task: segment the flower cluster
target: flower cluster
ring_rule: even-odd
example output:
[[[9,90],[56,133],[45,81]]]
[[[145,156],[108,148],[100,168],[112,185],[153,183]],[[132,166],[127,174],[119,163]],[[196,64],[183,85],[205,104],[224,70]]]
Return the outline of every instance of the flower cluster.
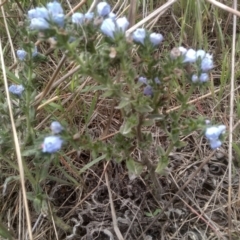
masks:
[[[27,53],[24,49],[20,49],[16,51],[17,57],[20,61],[26,60],[25,59],[27,55]],[[37,56],[38,54],[37,46],[35,46],[32,52],[32,56],[33,58]]]
[[[180,56],[183,56],[183,63],[195,63],[199,65],[199,70],[198,74],[193,74],[191,78],[192,82],[196,83],[197,82],[203,83],[208,81],[209,79],[209,77],[208,72],[213,69],[214,66],[213,61],[213,56],[201,49],[196,51],[197,50],[191,49],[187,49],[181,46],[171,52],[171,55],[172,59],[175,59]]]
[[[63,142],[62,138],[59,136],[53,135],[45,138],[43,143],[42,146],[42,152],[47,153],[54,153],[60,150],[62,146]],[[62,132],[64,128],[62,126],[59,122],[55,121],[53,121],[50,127],[53,134],[58,134]]]
[[[217,126],[213,126],[207,127],[206,132],[205,130],[205,135],[207,139],[208,139],[210,143],[210,147],[213,149],[219,148],[222,144],[222,141],[219,139],[221,135],[225,133],[226,129],[226,126],[224,125],[221,125]]]
[[[149,82],[150,81],[146,78],[141,76],[140,78],[139,76],[138,82],[143,84],[146,85],[143,90],[143,94],[147,96],[153,96],[153,89]],[[156,77],[154,78],[154,82],[155,84],[159,84],[161,83],[158,77]]]
[[[30,21],[30,29],[33,30],[44,30],[49,29],[50,26],[49,23],[51,21],[58,25],[60,27],[64,27],[64,21],[65,15],[64,17],[63,9],[61,6],[61,4],[56,1],[55,1],[48,3],[46,7],[37,7],[28,11],[28,17]]]
[[[164,39],[162,35],[163,34],[157,33],[151,33],[148,37],[146,30],[143,28],[137,28],[133,33],[132,37],[134,42],[139,43],[143,45],[145,44],[146,40],[146,39],[150,39],[149,40],[154,47],[159,45]]]
[[[9,92],[10,92],[15,95],[17,95],[19,98],[21,96],[23,91],[24,91],[25,87],[24,89],[23,85],[12,85],[8,88]]]

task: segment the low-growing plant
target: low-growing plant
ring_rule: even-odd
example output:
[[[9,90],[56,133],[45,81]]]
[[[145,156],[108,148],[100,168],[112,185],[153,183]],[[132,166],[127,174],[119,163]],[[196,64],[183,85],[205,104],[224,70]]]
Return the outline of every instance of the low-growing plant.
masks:
[[[15,76],[10,70],[6,72],[12,84],[9,88],[12,100],[12,105],[24,163],[25,176],[31,186],[32,191],[27,194],[37,212],[48,213],[47,197],[41,186],[42,182],[52,178],[64,184],[68,181],[51,177],[49,170],[52,166],[63,171],[59,164],[59,157],[67,150],[86,151],[90,152],[91,158],[88,168],[102,160],[120,162],[125,163],[131,178],[139,176],[145,168],[152,183],[151,188],[156,198],[161,200],[161,191],[162,187],[159,181],[159,175],[162,175],[169,162],[169,156],[174,149],[186,146],[183,137],[195,131],[199,131],[199,136],[205,134],[213,150],[222,145],[222,134],[227,128],[223,125],[215,125],[201,116],[192,117],[187,114],[194,107],[188,103],[194,92],[199,90],[203,91],[208,84],[211,71],[214,67],[213,56],[204,50],[187,49],[181,46],[177,46],[170,50],[159,51],[164,44],[163,34],[151,32],[143,28],[137,29],[130,34],[126,34],[129,24],[127,17],[118,17],[112,12],[109,4],[101,1],[97,6],[95,12],[80,13],[76,12],[69,16],[65,15],[62,7],[59,2],[55,1],[30,10],[21,31],[24,40],[17,50],[19,77]],[[63,52],[62,62],[69,60],[73,65],[77,66],[75,71],[81,78],[90,77],[95,84],[83,87],[80,93],[90,93],[93,97],[97,93],[99,98],[107,100],[113,103],[113,108],[119,112],[120,125],[119,130],[112,136],[111,141],[93,138],[90,133],[86,130],[76,135],[75,129],[70,129],[65,119],[57,119],[57,114],[54,115],[50,133],[46,130],[36,131],[35,128],[39,121],[37,112],[40,105],[47,109],[46,97],[49,91],[58,88],[55,78],[63,65],[60,61],[58,68],[42,93],[38,95],[39,84],[36,80],[35,68],[47,61],[47,57],[38,52],[38,46],[33,42],[37,35],[39,44],[51,41],[53,50]],[[0,106],[2,125],[0,130],[1,152],[1,159],[6,162],[14,169],[18,169],[14,161],[13,137],[8,133],[12,130],[4,96],[2,94]],[[166,135],[166,141],[156,145],[153,134],[147,129],[153,125]],[[4,195],[9,183],[18,179],[11,177],[5,180]],[[77,87],[70,73],[67,81],[73,82],[73,93]],[[65,177],[73,184],[77,184],[68,173],[64,172]],[[157,157],[153,160],[149,156],[149,151],[153,151]],[[172,98],[179,107],[172,109]],[[97,105],[97,101],[93,98],[92,109]],[[139,159],[133,154],[137,150],[140,154]],[[90,120],[86,112],[86,126]],[[31,170],[26,166],[31,164]],[[83,83],[79,79],[78,84]],[[79,175],[84,171],[80,170]]]

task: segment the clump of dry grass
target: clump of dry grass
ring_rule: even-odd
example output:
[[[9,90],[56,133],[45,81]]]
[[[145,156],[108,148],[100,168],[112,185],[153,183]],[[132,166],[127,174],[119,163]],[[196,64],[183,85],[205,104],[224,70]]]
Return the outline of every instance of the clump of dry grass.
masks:
[[[234,87],[233,77],[239,75],[237,68],[239,62],[236,56],[231,57],[231,50],[235,49],[234,41],[236,23],[231,14],[239,15],[238,11],[223,6],[220,2],[212,0],[201,1],[181,0],[173,0],[167,2],[139,1],[137,7],[132,4],[136,1],[113,2],[119,15],[129,13],[133,24],[128,33],[138,26],[146,26],[164,34],[166,43],[159,53],[166,51],[177,45],[210,49],[216,60],[216,67],[211,77],[211,85],[206,93],[196,91],[190,103],[195,108],[186,117],[200,115],[222,122],[229,127],[229,139],[220,150],[211,153],[202,138],[198,138],[196,134],[182,137],[187,145],[179,150],[174,150],[171,154],[171,160],[166,169],[165,174],[159,177],[163,187],[161,201],[156,199],[149,188],[151,182],[146,172],[134,180],[130,180],[125,165],[114,162],[104,163],[100,160],[94,165],[81,172],[92,160],[89,152],[68,150],[59,160],[59,169],[51,168],[51,174],[54,178],[41,184],[48,198],[46,212],[37,215],[32,206],[27,204],[26,196],[29,186],[24,180],[24,174],[17,134],[15,140],[18,163],[18,167],[3,159],[1,167],[2,176],[1,185],[3,189],[5,177],[20,175],[21,185],[16,181],[8,185],[6,195],[1,198],[1,218],[17,239],[26,239],[27,231],[30,239],[120,239],[147,239],[238,239],[239,231],[239,196],[238,146],[239,142],[237,134],[239,112],[238,87]],[[49,61],[42,64],[36,71],[39,87],[39,94],[36,103],[37,119],[35,125],[36,130],[43,130],[53,115],[66,122],[77,138],[82,132],[87,131],[91,134],[93,140],[98,139],[109,142],[118,131],[121,124],[121,116],[114,106],[114,102],[102,98],[97,94],[82,93],[84,87],[97,84],[90,78],[77,75],[78,66],[65,59],[62,52],[49,53]],[[2,62],[4,57],[7,66],[2,66],[2,76],[6,77],[4,70],[16,62],[14,50],[19,44],[18,37],[11,41],[15,27],[23,20],[22,9],[29,7],[26,1],[16,5],[6,2],[1,4],[3,9],[17,14],[18,18],[3,17],[5,24],[1,26],[1,31],[5,33],[5,27],[9,28],[9,39],[1,39],[2,49],[6,48],[13,55],[12,59],[1,50]],[[154,147],[160,144],[167,144],[166,137],[156,125],[145,130],[152,132],[155,142],[148,153],[151,159],[155,158]],[[87,9],[91,6],[91,1],[83,1],[79,4],[70,0],[66,6],[70,12],[76,6]],[[176,111],[179,107],[173,93],[171,98],[172,108],[167,111]],[[44,54],[49,51],[50,44],[39,43],[40,51]],[[141,152],[136,150],[132,153],[136,159],[141,158]],[[236,155],[232,155],[232,140],[235,145]],[[39,104],[42,97],[47,102]],[[71,185],[65,183],[70,177]],[[62,182],[55,181],[54,177],[62,180]],[[12,127],[14,132],[14,121],[12,119]],[[28,169],[35,167],[29,164]],[[55,107],[59,104],[63,109]]]

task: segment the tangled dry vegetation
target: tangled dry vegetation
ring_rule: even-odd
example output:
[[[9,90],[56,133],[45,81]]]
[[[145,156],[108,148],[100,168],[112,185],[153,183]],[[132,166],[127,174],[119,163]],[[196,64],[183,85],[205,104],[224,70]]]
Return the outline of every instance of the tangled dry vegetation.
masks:
[[[92,160],[89,152],[75,152],[70,149],[59,160],[61,167],[77,182],[79,186],[70,186],[50,180],[42,185],[49,199],[47,208],[54,214],[36,214],[30,203],[30,209],[34,239],[77,239],[88,240],[92,239],[105,240],[121,239],[130,240],[143,239],[147,240],[190,239],[194,240],[211,239],[240,239],[240,183],[239,162],[236,154],[231,160],[232,164],[231,186],[229,183],[229,160],[227,139],[222,149],[212,152],[203,138],[199,137],[199,132],[182,138],[187,145],[180,149],[176,149],[171,153],[170,162],[163,175],[159,176],[162,187],[161,200],[155,199],[151,189],[151,182],[146,171],[139,177],[129,176],[125,165],[114,161],[108,162],[99,162],[80,175],[76,173],[86,166]],[[192,1],[177,1],[156,18],[148,27],[153,27],[155,32],[161,32],[165,37],[165,45],[159,49],[159,54],[172,48],[181,40],[183,45],[187,47],[196,47],[199,43],[197,39],[198,34],[202,34],[203,43],[213,55],[216,62],[216,67],[211,77],[211,86],[205,94],[196,91],[192,99],[193,110],[183,117],[200,114],[208,119],[214,119],[229,126],[230,74],[230,64],[232,31],[233,21],[232,14],[213,5],[206,1],[195,0],[195,5],[199,2],[205,2],[202,17],[201,28],[197,29],[198,19],[181,8]],[[59,119],[65,119],[70,128],[76,129],[76,133],[87,131],[91,133],[93,140],[98,139],[111,142],[111,138],[118,132],[121,122],[120,112],[113,107],[115,103],[97,96],[80,92],[85,86],[95,84],[92,79],[86,78],[84,82],[76,91],[72,93],[67,79],[58,86],[58,92],[61,92],[61,104],[65,111],[59,113]],[[6,195],[1,197],[0,205],[2,218],[19,239],[25,239],[26,229],[21,190],[17,183],[9,186]],[[43,89],[56,67],[61,56],[61,51],[57,55],[50,52],[48,63],[44,63],[38,70],[39,92]],[[156,145],[167,145],[167,138],[156,125],[145,129],[151,132],[154,137]],[[38,122],[36,129],[43,129],[50,113],[46,109],[40,108],[37,114]],[[83,111],[88,111],[94,98],[97,99],[97,104],[87,126],[83,117]],[[58,77],[63,77],[75,67],[72,63],[66,61]],[[144,9],[138,9],[135,18],[136,23],[145,16],[149,15],[149,8]],[[206,162],[202,168],[179,194],[179,191],[204,161]],[[65,180],[63,173],[53,168],[51,175]],[[161,7],[166,1],[152,1],[152,7],[156,9]],[[154,146],[150,149],[146,149],[149,158],[155,161]],[[46,43],[38,46],[41,52],[46,53],[50,46]],[[132,154],[137,160],[141,161],[141,153],[136,148]],[[238,126],[234,126],[234,142],[238,143]],[[236,78],[239,74],[238,67],[238,49],[236,49]],[[235,93],[235,103],[238,103],[238,90],[236,85]],[[176,106],[173,92],[172,97],[172,111]],[[13,170],[6,169],[1,165],[2,171],[10,171],[13,176]],[[52,99],[55,95],[53,90],[47,98]],[[183,31],[182,18],[187,19]],[[231,203],[227,196],[231,190]],[[237,114],[234,114],[234,122],[237,123]],[[71,0],[71,5],[75,6],[75,2]],[[221,1],[229,5],[230,1]],[[229,203],[232,210],[229,215]],[[224,81],[221,74],[225,74]],[[72,77],[78,79],[78,75]],[[1,179],[2,185],[5,179]]]

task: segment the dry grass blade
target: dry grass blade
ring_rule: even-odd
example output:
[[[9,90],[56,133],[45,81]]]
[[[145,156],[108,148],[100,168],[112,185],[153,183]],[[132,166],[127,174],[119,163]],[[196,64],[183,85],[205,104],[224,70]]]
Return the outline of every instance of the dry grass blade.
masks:
[[[169,0],[169,1],[160,7],[150,14],[145,18],[140,21],[136,24],[126,31],[126,35],[127,37],[134,31],[139,27],[143,25],[143,24],[147,22],[158,15],[160,13],[169,7],[178,0]]]
[[[215,0],[205,0],[216,6],[222,9],[235,15],[240,17],[240,12],[235,9],[229,7]]]
[[[111,190],[108,177],[107,170],[105,173],[105,178],[108,191],[110,204],[111,208],[112,219],[113,223],[113,227],[116,234],[119,240],[124,240],[124,239],[119,229],[117,221],[116,214],[113,201],[112,196]]]
[[[30,240],[34,240],[33,239],[31,228],[31,221],[27,198],[26,191],[24,173],[23,164],[21,155],[20,146],[18,139],[17,133],[12,110],[11,105],[10,95],[9,95],[7,79],[6,73],[4,60],[3,53],[2,44],[2,40],[0,40],[0,51],[2,70],[4,83],[7,100],[11,122],[15,146],[19,170],[21,186],[22,188],[23,199],[26,216],[27,222],[28,232]]]
[[[230,100],[230,104],[229,125],[229,142],[228,163],[228,170],[229,168],[228,177],[228,186],[229,184],[228,191],[228,223],[229,239],[231,240],[232,238],[231,230],[232,228],[232,220],[231,215],[232,217],[232,211],[231,206],[232,208],[232,202],[231,198],[232,194],[232,163],[233,151],[232,153],[233,136],[234,116],[234,96],[235,68],[235,55],[236,49],[235,51],[236,45],[236,30],[237,18],[235,14],[233,17],[233,26],[232,47],[231,68],[231,79]],[[238,9],[237,8],[237,2],[238,1],[234,0],[234,10]]]

